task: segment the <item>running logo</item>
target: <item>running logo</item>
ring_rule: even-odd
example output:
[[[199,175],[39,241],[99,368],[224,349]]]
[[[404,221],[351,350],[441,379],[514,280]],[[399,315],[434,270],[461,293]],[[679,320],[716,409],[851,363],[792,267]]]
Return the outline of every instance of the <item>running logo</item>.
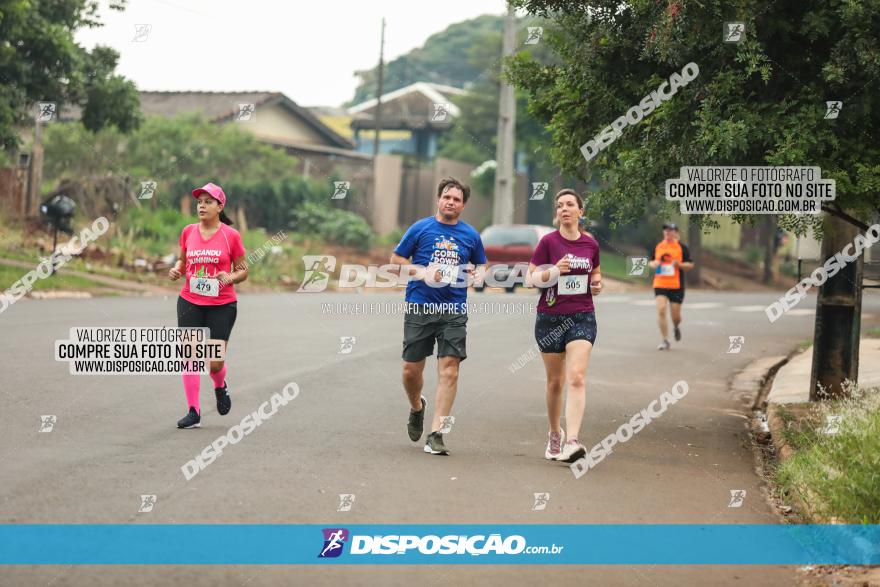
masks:
[[[826,111],[824,119],[837,119],[843,104],[842,101],[826,101]]]
[[[340,348],[337,354],[351,354],[352,351],[356,342],[356,337],[352,336],[341,336],[340,339]]]
[[[527,37],[524,44],[531,45],[538,44],[542,37],[543,33],[543,27],[527,27],[528,31]]]
[[[532,193],[529,199],[532,200],[543,200],[549,187],[549,182],[532,182]]]
[[[549,493],[544,492],[542,493],[534,493],[534,502],[531,511],[540,511],[545,510],[549,501],[550,497]]]
[[[334,192],[330,199],[336,200],[345,198],[350,187],[350,182],[346,181],[334,181]]]
[[[132,40],[132,42],[146,42],[151,32],[152,26],[153,25],[144,23],[145,24],[135,24],[135,36]]]
[[[739,43],[745,33],[745,23],[741,22],[729,22],[725,23],[724,38],[724,43]]]
[[[244,122],[250,122],[255,120],[255,103],[241,103],[237,105],[239,109],[238,114],[237,121]]]
[[[38,102],[37,122],[51,122],[55,117],[57,106],[55,102]]]
[[[742,506],[746,495],[746,490],[730,490],[730,501],[727,508],[738,508]]]
[[[326,528],[322,530],[324,538],[322,551],[319,553],[318,558],[334,558],[338,557],[342,554],[344,545],[349,537],[349,531],[344,528]]]
[[[150,180],[148,181],[141,181],[141,190],[137,198],[143,200],[146,199],[152,199],[157,188],[157,182]]]
[[[142,502],[138,510],[138,513],[148,513],[152,511],[155,504],[156,505],[157,497],[154,493],[150,495],[140,495]]]
[[[740,353],[745,342],[745,336],[729,336],[729,347],[726,354],[738,354]]]
[[[305,269],[305,275],[302,283],[297,291],[310,293],[321,292],[325,290],[329,281],[330,274],[335,268],[336,264],[336,260],[335,256],[327,255],[305,255],[303,258]]]
[[[337,511],[344,512],[351,511],[353,504],[355,500],[355,494],[338,494],[340,501]]]
[[[448,120],[450,105],[449,103],[433,103],[433,109],[431,117],[431,122],[447,122]]]
[[[839,414],[835,415],[834,414],[830,414],[826,416],[826,425],[823,432],[827,435],[833,435],[838,433],[843,416]]]
[[[585,269],[589,273],[591,273],[593,269],[591,259],[583,257],[579,257],[569,253],[568,256],[570,269]]]
[[[640,276],[644,274],[647,266],[648,261],[646,257],[629,257],[630,267],[628,275],[633,276]]]
[[[453,425],[455,421],[455,416],[443,416],[441,419],[441,427],[438,432],[442,434],[446,434],[450,433]]]
[[[57,417],[54,415],[42,415],[41,420],[40,427],[38,431],[40,433],[48,433],[53,431],[55,423],[57,422]]]

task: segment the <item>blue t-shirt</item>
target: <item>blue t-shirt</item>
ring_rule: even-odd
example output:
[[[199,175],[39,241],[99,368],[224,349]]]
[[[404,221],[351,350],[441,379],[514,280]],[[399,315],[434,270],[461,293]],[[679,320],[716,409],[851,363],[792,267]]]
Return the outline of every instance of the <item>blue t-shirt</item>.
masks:
[[[438,221],[433,216],[417,221],[408,229],[395,249],[395,254],[407,258],[411,258],[414,265],[428,266],[441,271],[443,284],[437,282],[435,287],[421,280],[411,279],[407,285],[405,301],[417,304],[455,304],[454,311],[466,311],[466,274],[460,266],[470,264],[477,265],[486,263],[486,256],[479,233],[471,226],[460,220],[455,224],[445,224]]]

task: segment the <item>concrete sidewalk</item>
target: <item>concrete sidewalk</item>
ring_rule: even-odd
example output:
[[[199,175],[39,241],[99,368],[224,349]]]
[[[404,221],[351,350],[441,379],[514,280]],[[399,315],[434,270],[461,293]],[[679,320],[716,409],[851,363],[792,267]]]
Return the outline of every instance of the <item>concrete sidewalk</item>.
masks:
[[[780,368],[774,380],[768,396],[768,402],[784,404],[808,402],[813,350],[812,346],[794,356],[787,364]],[[859,352],[859,377],[858,382],[860,387],[867,387],[880,386],[880,338],[868,338],[864,337],[860,339]]]

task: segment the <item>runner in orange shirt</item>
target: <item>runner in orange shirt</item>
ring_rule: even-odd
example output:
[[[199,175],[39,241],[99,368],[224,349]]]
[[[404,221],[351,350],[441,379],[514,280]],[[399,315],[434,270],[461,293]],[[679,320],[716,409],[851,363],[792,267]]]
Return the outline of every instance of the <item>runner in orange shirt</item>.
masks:
[[[649,264],[655,271],[653,284],[658,316],[658,323],[662,338],[657,350],[668,350],[670,346],[666,318],[667,306],[669,307],[672,319],[675,340],[680,341],[681,306],[684,300],[685,284],[683,272],[694,267],[688,249],[679,239],[679,231],[677,225],[668,223],[663,226],[664,240],[657,244],[655,248],[654,258]]]

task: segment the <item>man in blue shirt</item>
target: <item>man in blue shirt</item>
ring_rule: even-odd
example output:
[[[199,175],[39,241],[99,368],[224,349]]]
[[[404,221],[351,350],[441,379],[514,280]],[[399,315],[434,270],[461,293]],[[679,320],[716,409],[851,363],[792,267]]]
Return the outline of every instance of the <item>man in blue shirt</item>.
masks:
[[[406,293],[407,311],[404,316],[403,365],[403,382],[411,407],[407,431],[411,440],[418,441],[422,435],[426,401],[422,394],[424,362],[432,353],[437,340],[438,378],[434,417],[424,451],[431,454],[448,454],[440,431],[444,417],[449,415],[456,394],[460,361],[466,358],[467,286],[475,267],[486,263],[484,248],[478,231],[458,219],[470,195],[469,187],[451,177],[440,182],[437,192],[437,214],[414,223],[406,232],[391,256],[390,263],[401,266],[414,266],[416,272],[407,285]]]

